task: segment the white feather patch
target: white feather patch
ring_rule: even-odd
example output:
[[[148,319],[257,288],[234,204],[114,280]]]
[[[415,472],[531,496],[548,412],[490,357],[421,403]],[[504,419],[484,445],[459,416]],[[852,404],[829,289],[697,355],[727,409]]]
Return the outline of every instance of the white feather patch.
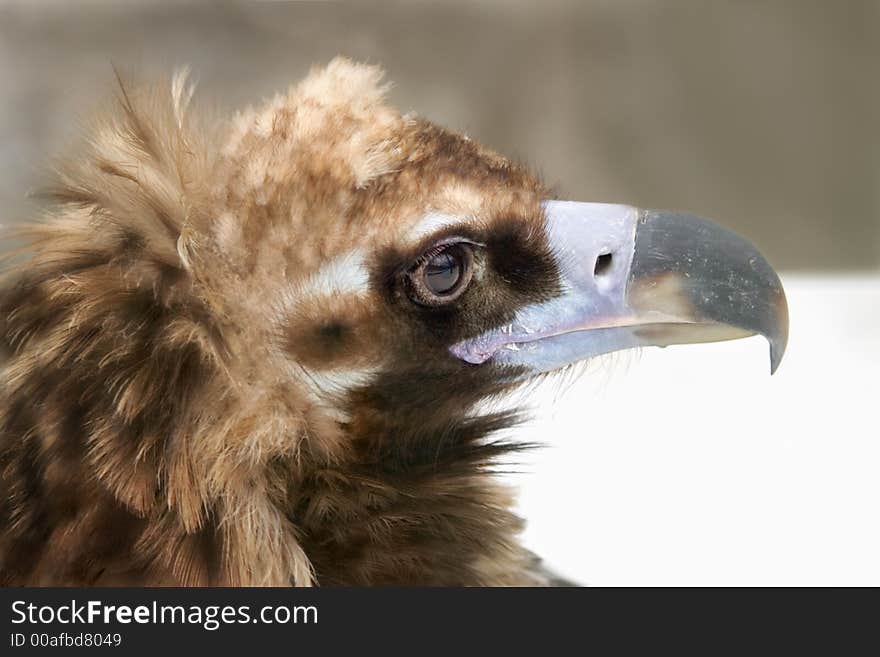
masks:
[[[343,423],[350,421],[350,416],[339,405],[338,401],[354,389],[365,386],[378,374],[379,369],[375,367],[361,368],[342,368],[320,371],[304,367],[298,367],[291,372],[300,378],[303,382],[313,403],[322,408],[334,421]]]
[[[309,368],[302,368],[307,375],[309,381],[319,395],[333,395],[347,392],[355,388],[367,385],[377,373],[377,368],[369,367],[365,368],[342,368],[320,371]]]
[[[297,285],[296,294],[312,298],[317,297],[344,294],[355,294],[362,295],[367,293],[369,289],[369,273],[364,264],[365,260],[363,252],[353,251],[337,257],[312,274],[303,282]]]
[[[465,218],[458,216],[435,212],[432,212],[425,215],[413,228],[408,235],[414,241],[418,241],[440,230],[465,223]]]

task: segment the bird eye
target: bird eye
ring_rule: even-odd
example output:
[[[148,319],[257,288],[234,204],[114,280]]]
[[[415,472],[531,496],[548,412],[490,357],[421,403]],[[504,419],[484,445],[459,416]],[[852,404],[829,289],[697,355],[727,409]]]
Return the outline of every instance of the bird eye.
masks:
[[[422,256],[409,274],[414,300],[422,305],[439,306],[452,302],[462,294],[470,281],[473,267],[473,253],[469,244],[459,242],[436,247]]]

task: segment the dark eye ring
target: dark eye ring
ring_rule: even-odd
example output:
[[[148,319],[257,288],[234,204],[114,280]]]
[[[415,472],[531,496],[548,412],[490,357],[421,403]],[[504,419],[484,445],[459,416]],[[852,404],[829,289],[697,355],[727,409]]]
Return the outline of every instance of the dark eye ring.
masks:
[[[447,304],[459,298],[471,281],[473,272],[473,251],[471,245],[465,242],[455,242],[434,247],[422,256],[408,273],[413,299],[417,303],[427,306],[439,306]]]

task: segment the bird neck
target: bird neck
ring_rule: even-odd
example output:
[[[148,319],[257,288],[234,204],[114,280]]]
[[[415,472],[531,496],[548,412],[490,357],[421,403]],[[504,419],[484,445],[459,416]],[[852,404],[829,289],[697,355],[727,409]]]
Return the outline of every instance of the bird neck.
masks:
[[[298,479],[291,477],[288,513],[297,530],[304,551],[313,566],[317,582],[322,585],[495,585],[530,582],[527,573],[529,556],[517,542],[522,521],[512,513],[513,494],[494,477],[492,466],[498,457],[518,447],[489,437],[492,433],[511,424],[516,418],[504,413],[457,419],[424,417],[421,423],[404,424],[392,419],[407,415],[399,412],[385,416],[372,412],[355,416],[347,426],[348,448],[340,461],[324,463]]]

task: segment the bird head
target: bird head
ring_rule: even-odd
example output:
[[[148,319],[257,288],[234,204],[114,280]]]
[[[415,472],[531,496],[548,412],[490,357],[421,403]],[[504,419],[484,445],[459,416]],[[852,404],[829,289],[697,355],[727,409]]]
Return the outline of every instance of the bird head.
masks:
[[[531,172],[466,137],[387,107],[378,69],[337,60],[286,95],[238,117],[234,137],[226,148],[225,204],[207,235],[215,252],[238,255],[225,261],[235,276],[222,287],[269,331],[255,342],[269,344],[275,370],[286,372],[305,394],[343,418],[381,406],[393,408],[394,417],[422,423],[434,416],[445,418],[493,392],[604,353],[642,346],[714,341],[761,334],[770,342],[771,372],[779,365],[787,338],[787,308],[779,278],[758,251],[744,239],[714,223],[683,213],[642,210],[626,205],[558,201]]]
[[[2,428],[6,484],[22,498],[42,496],[15,516],[66,543],[67,566],[53,555],[54,581],[82,581],[56,573],[95,562],[96,539],[112,523],[113,549],[138,555],[105,571],[154,583],[499,583],[524,581],[510,496],[484,476],[493,458],[509,447],[485,437],[515,420],[509,413],[475,414],[475,404],[538,376],[602,354],[633,347],[722,340],[760,333],[769,340],[773,370],[784,352],[787,330],[785,297],[777,275],[751,244],[714,223],[679,213],[558,200],[528,169],[460,135],[386,105],[380,70],[338,58],[290,90],[211,128],[187,109],[191,92],[181,76],[164,88],[120,92],[121,109],[99,124],[88,146],[62,170],[48,217],[30,228],[32,260],[11,273],[0,304],[8,361],[4,376]],[[0,539],[7,574],[35,568],[27,540]],[[74,500],[76,509],[47,506],[59,498]]]

